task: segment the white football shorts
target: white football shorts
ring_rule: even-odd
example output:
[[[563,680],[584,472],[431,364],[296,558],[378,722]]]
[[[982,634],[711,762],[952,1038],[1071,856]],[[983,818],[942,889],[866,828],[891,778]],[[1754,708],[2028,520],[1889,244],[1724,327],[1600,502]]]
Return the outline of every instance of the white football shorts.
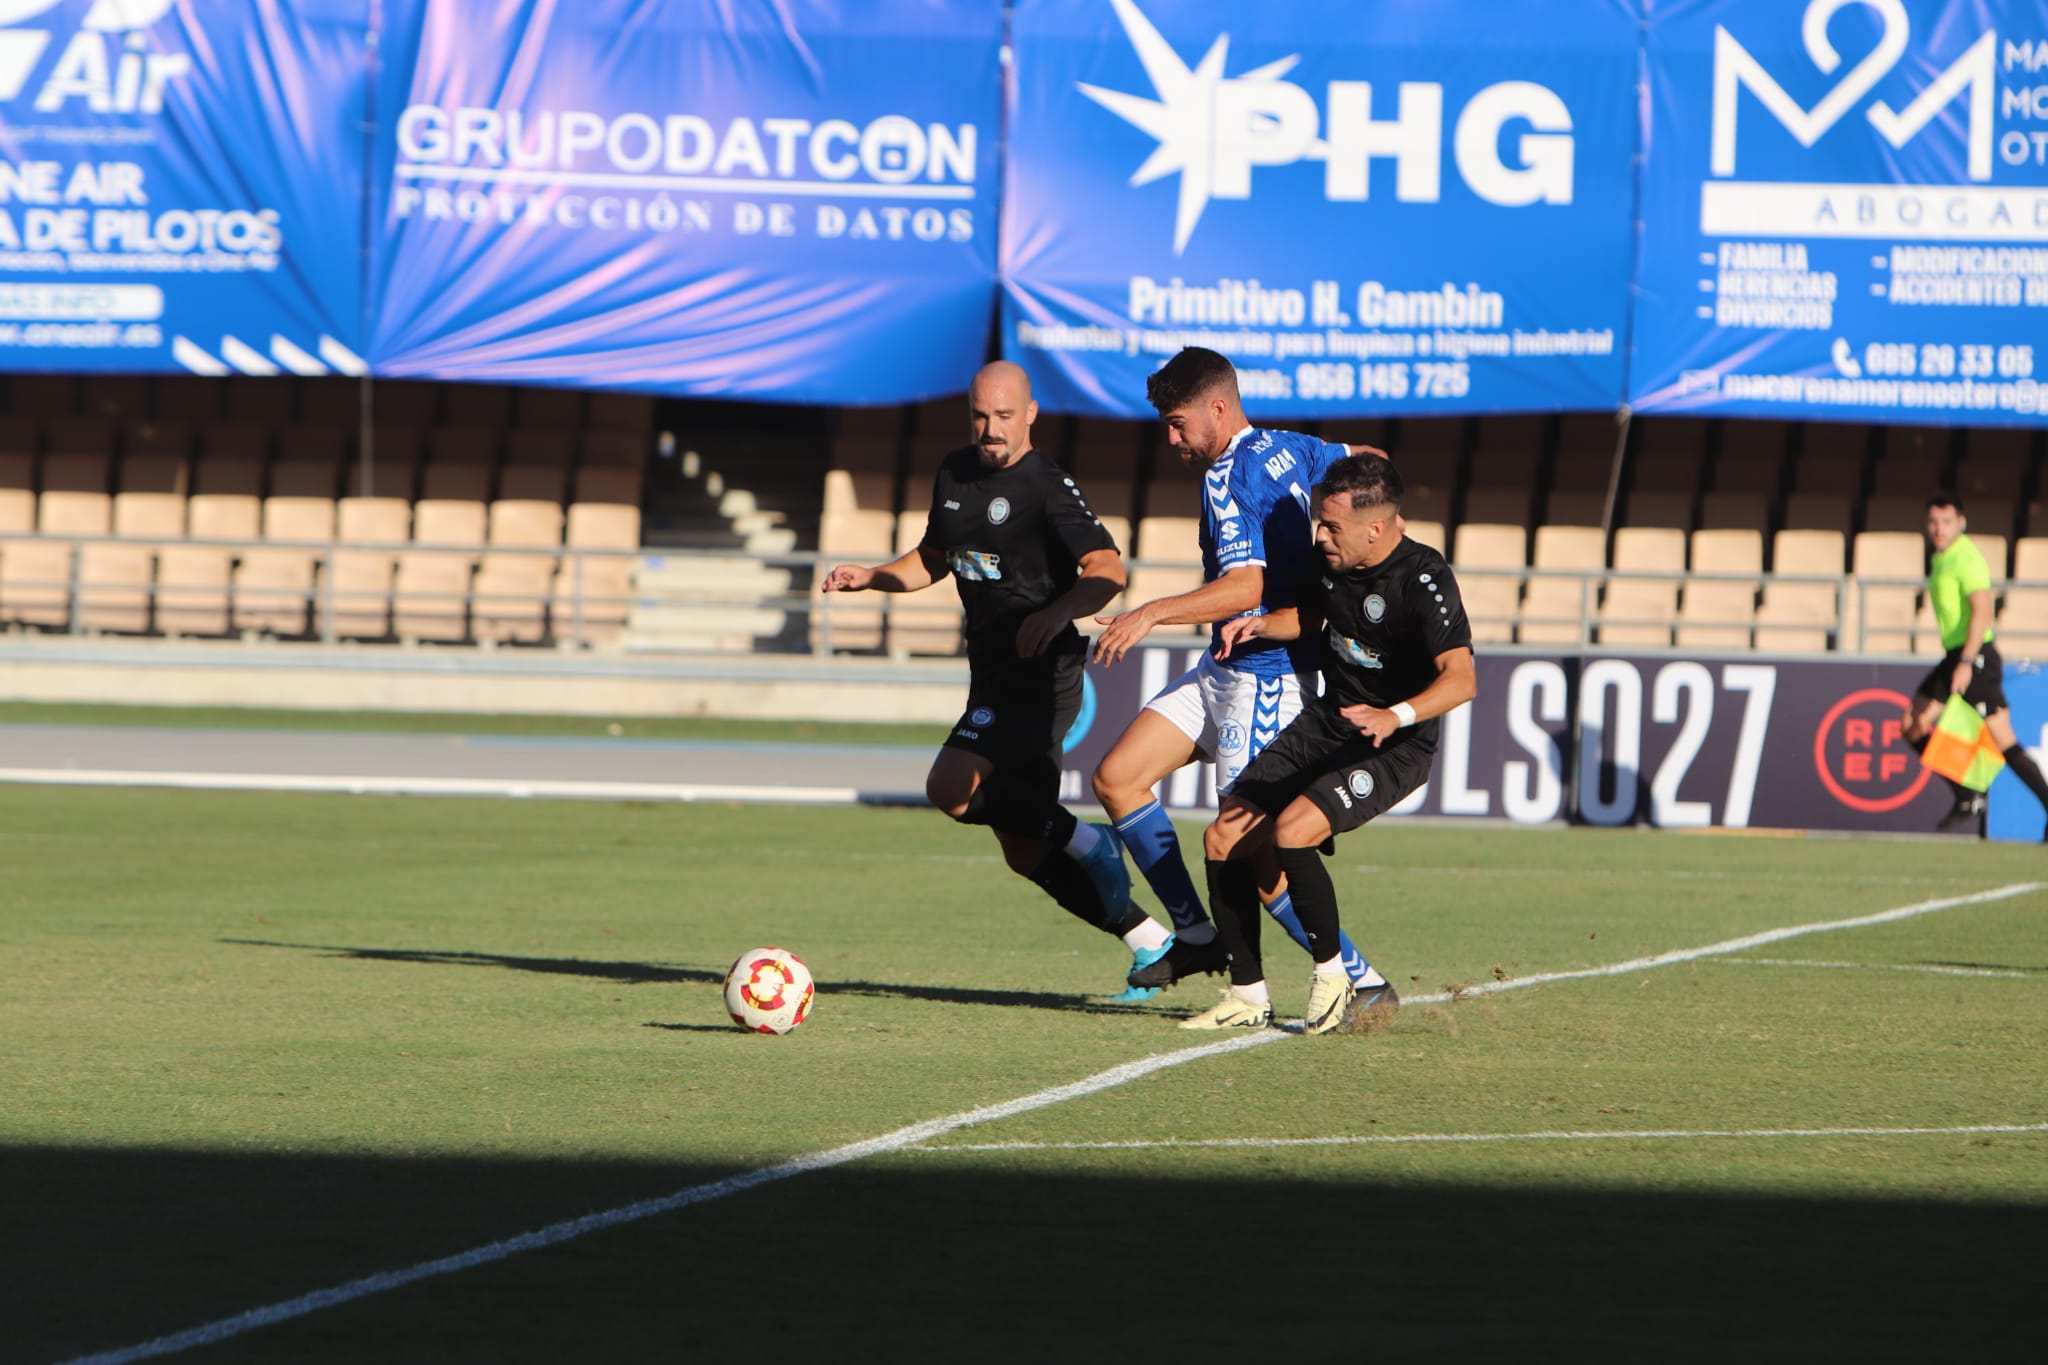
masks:
[[[1215,761],[1217,792],[1226,794],[1246,766],[1300,713],[1303,699],[1302,683],[1292,671],[1270,679],[1230,669],[1205,652],[1196,665],[1171,682],[1144,706],[1169,721]]]

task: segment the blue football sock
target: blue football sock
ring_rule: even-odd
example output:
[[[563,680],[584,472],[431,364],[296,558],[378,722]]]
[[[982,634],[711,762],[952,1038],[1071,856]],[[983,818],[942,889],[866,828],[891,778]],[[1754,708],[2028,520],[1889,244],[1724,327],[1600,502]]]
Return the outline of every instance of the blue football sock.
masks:
[[[1172,820],[1156,800],[1116,823],[1116,827],[1132,860],[1169,913],[1177,933],[1208,924],[1208,918],[1182,856]]]
[[[1279,897],[1265,905],[1265,909],[1297,945],[1309,952],[1309,940],[1293,908],[1291,895],[1283,890]],[[1340,959],[1349,978],[1355,985],[1363,980],[1367,974],[1370,964],[1356,949],[1347,935],[1340,932]]]

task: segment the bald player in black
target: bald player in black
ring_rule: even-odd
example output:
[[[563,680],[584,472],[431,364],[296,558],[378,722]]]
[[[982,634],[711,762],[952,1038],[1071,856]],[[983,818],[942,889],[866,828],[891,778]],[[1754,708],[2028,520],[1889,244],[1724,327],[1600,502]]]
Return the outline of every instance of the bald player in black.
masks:
[[[959,822],[990,826],[1009,866],[1083,921],[1122,940],[1133,951],[1133,970],[1165,953],[1169,931],[1131,904],[1121,847],[1109,826],[1083,824],[1058,802],[1064,736],[1080,711],[1087,645],[1072,622],[1100,611],[1124,588],[1125,572],[1118,549],[1074,480],[1031,445],[1030,428],[1037,414],[1027,375],[1015,364],[997,361],[977,372],[968,394],[972,443],[946,456],[935,479],[927,531],[918,546],[886,565],[835,565],[824,582],[825,591],[914,592],[951,573],[962,598],[970,676],[967,704],[927,775],[927,799]]]

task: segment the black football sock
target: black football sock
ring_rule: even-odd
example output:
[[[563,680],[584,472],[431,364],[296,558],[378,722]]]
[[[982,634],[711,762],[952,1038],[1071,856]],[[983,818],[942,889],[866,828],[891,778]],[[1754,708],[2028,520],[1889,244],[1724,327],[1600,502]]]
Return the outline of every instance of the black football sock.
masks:
[[[1248,985],[1265,979],[1258,946],[1263,915],[1259,900],[1256,869],[1252,859],[1207,860],[1206,867],[1211,913],[1229,955],[1231,981],[1236,985]]]
[[[1278,850],[1280,866],[1285,873],[1296,914],[1308,938],[1311,955],[1318,964],[1328,963],[1341,953],[1340,917],[1335,890],[1317,847],[1290,848],[1283,847]]]
[[[2003,752],[2008,767],[2028,788],[2044,808],[2048,810],[2048,782],[2025,747],[2017,743]]]
[[[1085,869],[1062,851],[1055,850],[1043,860],[1028,878],[1040,887],[1064,909],[1091,927],[1119,937],[1146,916],[1129,904],[1112,911],[1103,905],[1101,897]]]

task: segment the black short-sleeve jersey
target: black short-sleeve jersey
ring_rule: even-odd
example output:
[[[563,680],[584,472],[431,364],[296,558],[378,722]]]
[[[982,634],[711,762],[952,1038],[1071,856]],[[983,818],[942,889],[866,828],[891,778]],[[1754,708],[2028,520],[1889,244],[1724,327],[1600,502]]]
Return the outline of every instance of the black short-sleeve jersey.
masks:
[[[1079,577],[1078,562],[1090,552],[1118,547],[1096,517],[1076,482],[1045,455],[1033,450],[1003,469],[990,469],[982,464],[977,448],[969,446],[951,453],[942,463],[935,480],[930,516],[921,548],[935,552],[956,581],[965,612],[968,653],[975,658],[1015,657],[1015,636],[1024,619],[1064,595]],[[1048,649],[1053,654],[1078,652],[1086,647],[1070,622]]]
[[[1439,551],[1406,538],[1378,565],[1346,571],[1322,570],[1304,592],[1304,606],[1324,616],[1322,706],[1337,708],[1363,703],[1384,709],[1418,695],[1437,678],[1436,657],[1458,647],[1471,647],[1470,629],[1454,577]],[[1397,731],[1389,743],[1419,741],[1434,747],[1440,725],[1433,719]]]

